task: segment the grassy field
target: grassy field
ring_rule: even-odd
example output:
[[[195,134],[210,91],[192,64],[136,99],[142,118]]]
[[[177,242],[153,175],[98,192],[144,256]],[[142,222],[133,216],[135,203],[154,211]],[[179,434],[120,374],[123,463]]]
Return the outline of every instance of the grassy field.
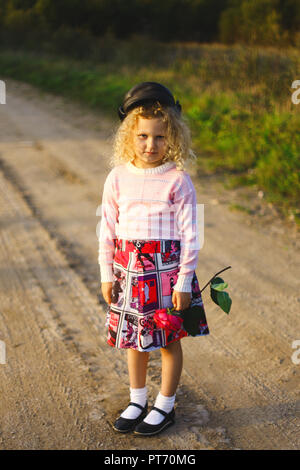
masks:
[[[293,104],[291,100],[293,80],[300,79],[300,58],[295,49],[282,51],[270,48],[261,49],[236,46],[185,44],[162,45],[158,43],[128,42],[115,42],[103,45],[96,55],[80,60],[54,53],[5,50],[0,50],[0,80],[9,77],[30,83],[44,90],[67,96],[91,107],[103,110],[110,116],[116,118],[116,109],[126,91],[137,82],[150,80],[161,82],[170,88],[181,103],[192,130],[193,148],[197,155],[197,164],[200,170],[208,173],[225,172],[230,186],[249,185],[264,192],[265,198],[277,206],[286,217],[293,218],[300,227],[300,105]]]

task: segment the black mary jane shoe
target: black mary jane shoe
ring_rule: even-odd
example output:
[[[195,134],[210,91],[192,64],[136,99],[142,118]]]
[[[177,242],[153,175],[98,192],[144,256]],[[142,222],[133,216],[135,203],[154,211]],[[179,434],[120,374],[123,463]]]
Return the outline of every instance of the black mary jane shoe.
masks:
[[[164,418],[162,422],[156,425],[149,424],[143,421],[139,423],[136,427],[134,431],[134,434],[146,436],[151,436],[159,433],[166,428],[174,424],[175,422],[175,412],[174,408],[172,409],[170,413],[166,413],[166,412],[154,406],[150,410],[155,410],[162,414]]]
[[[146,417],[148,408],[148,403],[147,401],[144,407],[136,403],[132,402],[130,402],[128,406],[130,405],[135,406],[141,409],[142,411],[140,415],[136,418],[134,419],[130,419],[124,418],[120,416],[115,422],[113,426],[113,429],[117,431],[122,433],[126,433],[134,430],[137,425]]]

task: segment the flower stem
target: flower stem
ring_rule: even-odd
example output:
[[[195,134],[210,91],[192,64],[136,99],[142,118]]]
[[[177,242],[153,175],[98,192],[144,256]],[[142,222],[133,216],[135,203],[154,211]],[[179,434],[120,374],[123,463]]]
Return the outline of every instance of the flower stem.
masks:
[[[201,294],[203,291],[216,276],[222,272],[232,267],[230,266],[229,266],[225,268],[215,274],[207,283],[200,291]]]
[[[181,317],[181,313],[179,312],[180,313],[175,313],[175,307],[171,308],[173,309],[167,308],[167,313],[175,316]]]

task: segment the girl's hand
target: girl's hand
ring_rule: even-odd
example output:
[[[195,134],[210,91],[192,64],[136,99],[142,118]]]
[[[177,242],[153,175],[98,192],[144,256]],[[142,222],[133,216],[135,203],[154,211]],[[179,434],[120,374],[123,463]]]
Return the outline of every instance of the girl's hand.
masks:
[[[111,303],[112,293],[112,282],[104,282],[102,283],[101,284],[101,288],[103,296],[105,301],[109,304]]]
[[[184,310],[189,307],[189,306],[191,302],[191,293],[189,292],[179,292],[175,290],[173,290],[172,298],[172,302],[175,308],[175,310]]]

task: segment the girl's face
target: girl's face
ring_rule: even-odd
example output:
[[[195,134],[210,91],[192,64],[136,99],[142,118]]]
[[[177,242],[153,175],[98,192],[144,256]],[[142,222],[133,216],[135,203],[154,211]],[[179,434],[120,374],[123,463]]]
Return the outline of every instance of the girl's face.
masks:
[[[139,117],[134,131],[134,150],[135,152],[134,165],[140,168],[152,168],[160,165],[163,158],[168,147],[167,142],[166,123],[160,118],[152,118],[150,119]]]

